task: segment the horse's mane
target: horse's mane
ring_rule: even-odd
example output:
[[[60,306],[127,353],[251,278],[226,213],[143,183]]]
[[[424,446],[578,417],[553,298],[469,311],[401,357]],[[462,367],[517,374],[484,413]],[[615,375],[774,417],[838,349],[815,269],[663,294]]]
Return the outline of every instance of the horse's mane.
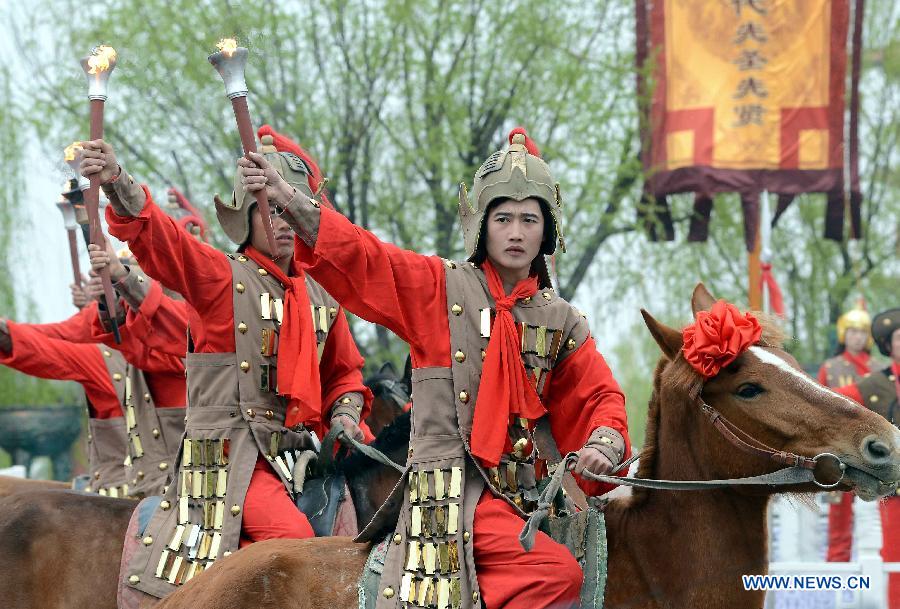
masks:
[[[390,393],[393,383],[399,383],[408,395],[411,390],[411,380],[406,372],[403,377],[398,377],[393,365],[387,364],[378,371],[365,379],[364,383],[372,392],[377,397],[384,397],[384,393]]]
[[[665,387],[667,395],[679,399],[695,399],[703,389],[703,379],[686,361],[680,350],[673,360],[669,360],[666,356],[661,356],[655,368],[653,379],[653,390],[649,402],[644,444],[641,450],[637,478],[651,478],[654,474],[655,460],[658,450],[658,438],[660,415],[660,392]],[[762,334],[758,345],[781,349],[786,335],[775,317],[761,312],[753,312],[759,321],[762,328]],[[648,497],[649,489],[634,487],[632,491],[632,505],[642,502]]]
[[[389,425],[382,430],[372,443],[372,447],[389,456],[399,448],[405,453],[409,443],[411,428],[410,420],[411,412],[405,412],[400,415]],[[338,462],[340,467],[345,473],[357,474],[368,468],[372,467],[374,463],[371,459],[356,451]]]

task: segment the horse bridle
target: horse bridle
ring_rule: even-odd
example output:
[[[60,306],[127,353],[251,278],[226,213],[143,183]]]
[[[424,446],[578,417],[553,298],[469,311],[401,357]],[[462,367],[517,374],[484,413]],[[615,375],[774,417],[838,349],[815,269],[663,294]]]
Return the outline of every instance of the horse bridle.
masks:
[[[832,484],[826,484],[817,480],[814,475],[812,481],[821,488],[826,489],[834,488],[843,480],[847,466],[840,458],[832,453],[824,452],[812,457],[808,457],[794,453],[776,450],[745,432],[731,422],[718,411],[699,397],[698,402],[701,412],[707,416],[714,427],[724,438],[741,451],[775,461],[777,463],[791,467],[796,467],[813,471],[821,458],[829,457],[834,459],[841,474],[837,481]]]

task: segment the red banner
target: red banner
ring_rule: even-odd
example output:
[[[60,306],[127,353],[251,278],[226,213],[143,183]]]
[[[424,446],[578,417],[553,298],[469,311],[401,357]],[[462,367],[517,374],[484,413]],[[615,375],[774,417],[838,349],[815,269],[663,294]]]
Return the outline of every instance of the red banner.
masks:
[[[642,128],[642,158],[646,172],[644,216],[656,237],[675,237],[666,199],[669,194],[694,192],[695,202],[689,240],[706,240],[713,194],[734,191],[741,195],[748,251],[753,248],[759,225],[759,195],[763,190],[778,194],[777,220],[797,193],[822,192],[827,196],[826,238],[842,240],[845,208],[850,208],[852,236],[859,236],[861,200],[857,164],[858,51],[860,47],[863,0],[636,0],[638,73],[651,76],[653,88],[647,99],[648,82],[639,77],[639,95],[650,103]],[[853,64],[849,112],[845,104],[850,4],[854,3]],[[849,115],[849,132],[845,139],[845,115]]]

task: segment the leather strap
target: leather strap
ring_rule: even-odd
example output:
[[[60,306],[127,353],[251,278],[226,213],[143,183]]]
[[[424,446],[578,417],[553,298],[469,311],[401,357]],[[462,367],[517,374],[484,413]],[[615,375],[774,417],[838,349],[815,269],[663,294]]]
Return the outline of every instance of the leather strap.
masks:
[[[546,415],[537,420],[533,433],[534,444],[539,458],[545,460],[548,465],[548,471],[553,469],[553,466],[563,470],[561,485],[563,489],[579,510],[583,511],[587,509],[588,503],[586,495],[578,485],[573,476],[566,468],[560,465],[562,458],[550,428],[549,419]]]

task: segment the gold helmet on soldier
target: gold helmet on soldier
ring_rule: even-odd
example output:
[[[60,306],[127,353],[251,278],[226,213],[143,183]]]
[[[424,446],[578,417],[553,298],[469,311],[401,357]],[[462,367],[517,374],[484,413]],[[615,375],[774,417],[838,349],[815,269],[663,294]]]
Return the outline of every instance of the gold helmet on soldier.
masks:
[[[509,199],[517,201],[533,198],[541,202],[550,225],[547,237],[542,245],[540,253],[546,255],[554,253],[558,241],[561,250],[565,252],[561,223],[561,200],[559,186],[554,180],[547,163],[540,158],[538,148],[521,127],[510,131],[508,148],[496,152],[489,156],[476,173],[470,198],[464,183],[460,184],[459,199],[459,214],[463,232],[466,255],[471,260],[475,255],[484,237],[485,216],[488,208],[495,201]]]
[[[226,203],[216,196],[215,203],[217,217],[226,235],[238,245],[243,245],[250,237],[250,211],[256,200],[254,194],[244,189],[240,176],[240,171],[235,171],[234,188],[230,202]],[[263,135],[260,139],[259,151],[285,181],[302,194],[312,198],[314,194],[310,188],[308,179],[312,174],[310,168],[302,158],[290,152],[279,152],[274,145],[274,138],[270,135]]]
[[[837,339],[839,344],[844,345],[846,336],[847,329],[852,328],[865,331],[869,336],[868,347],[871,348],[872,344],[871,328],[872,324],[871,318],[865,307],[865,303],[863,299],[859,299],[854,307],[843,314],[839,317],[836,324],[837,328]]]

